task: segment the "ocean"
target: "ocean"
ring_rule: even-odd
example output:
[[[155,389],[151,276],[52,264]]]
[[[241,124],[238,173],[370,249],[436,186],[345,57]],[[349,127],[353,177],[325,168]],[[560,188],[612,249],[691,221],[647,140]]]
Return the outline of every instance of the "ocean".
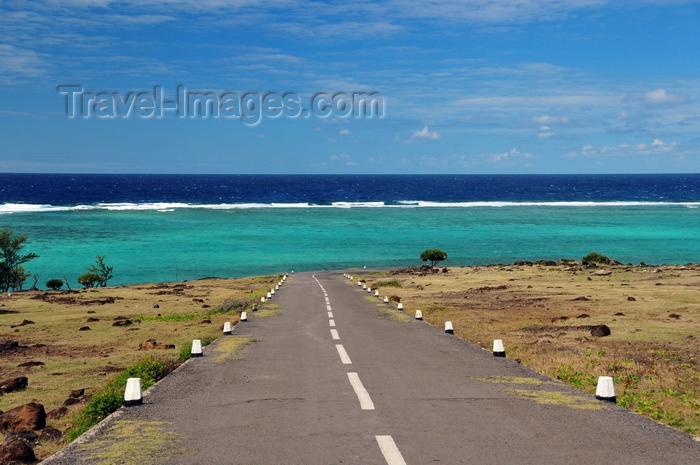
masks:
[[[106,264],[114,266],[113,285],[196,279],[209,276],[232,277],[310,270],[421,265],[419,254],[427,248],[441,248],[449,254],[445,266],[479,265],[527,260],[570,258],[577,259],[594,250],[625,263],[679,264],[700,261],[700,174],[658,175],[164,175],[0,174],[0,228],[28,235],[25,251],[38,253],[41,257],[28,263],[28,271],[41,275],[40,286],[51,278],[67,277],[77,288],[77,279],[98,255],[106,255]]]

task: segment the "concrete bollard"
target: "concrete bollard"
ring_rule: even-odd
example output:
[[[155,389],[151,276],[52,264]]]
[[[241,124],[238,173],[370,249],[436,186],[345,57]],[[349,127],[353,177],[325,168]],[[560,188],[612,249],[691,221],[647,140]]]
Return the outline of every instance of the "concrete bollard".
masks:
[[[130,407],[143,404],[142,393],[141,378],[128,378],[124,394],[124,400],[123,405],[126,407]]]
[[[352,281],[354,280],[354,279],[351,275],[349,279]]]
[[[363,285],[362,284],[362,283],[358,281],[357,285],[358,287]]]
[[[272,294],[269,292],[268,292],[266,297],[268,298],[266,299],[270,299],[272,298]]]
[[[276,291],[280,289],[280,287],[278,284],[275,288]]]
[[[228,321],[224,323],[223,328],[223,334],[226,335],[230,335],[232,331],[231,322],[228,322]]]
[[[506,356],[503,341],[498,339],[493,341],[493,355],[497,357],[501,357],[505,358]]]
[[[614,382],[612,377],[606,376],[599,376],[598,381],[596,392],[596,399],[609,402],[616,403],[616,397],[614,387]]]
[[[416,310],[415,315],[415,319],[417,320],[421,320],[423,319],[422,315],[422,311],[420,310]]]
[[[397,310],[403,310],[403,305],[402,303],[398,303],[397,308]]]
[[[240,321],[247,321],[247,312],[243,311],[240,316]]]
[[[454,334],[454,332],[453,325],[451,321],[446,321],[445,324],[445,332],[449,334]]]
[[[367,290],[368,293],[371,293],[372,291],[372,289],[368,287]]]
[[[271,289],[270,294],[273,295],[275,294],[275,289]]]
[[[196,340],[196,339],[192,341],[191,356],[194,357],[201,357],[203,354],[201,340]]]
[[[384,303],[389,303],[389,299],[386,295],[383,300]]]
[[[262,296],[260,299],[261,303],[265,303],[266,301],[266,297]]]
[[[374,297],[379,297],[380,295],[378,290],[376,290],[374,294],[376,296]]]
[[[367,287],[364,283],[362,286],[363,289],[366,289]]]

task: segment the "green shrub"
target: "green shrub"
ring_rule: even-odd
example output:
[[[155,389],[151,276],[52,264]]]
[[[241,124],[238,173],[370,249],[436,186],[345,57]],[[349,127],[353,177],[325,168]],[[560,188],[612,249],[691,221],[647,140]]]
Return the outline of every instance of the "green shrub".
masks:
[[[124,403],[124,392],[128,378],[141,378],[142,390],[147,389],[164,377],[174,369],[175,363],[151,357],[146,357],[119,374],[107,384],[103,390],[94,395],[85,407],[75,418],[72,426],[66,435],[66,441],[70,443],[83,433],[115,411]]]
[[[55,278],[53,279],[49,279],[46,283],[46,287],[53,290],[58,290],[63,286],[64,282],[62,279],[59,279]]]
[[[592,252],[587,255],[583,257],[582,261],[584,262],[602,264],[610,264],[611,260],[608,256],[596,252]]]
[[[401,283],[397,280],[388,280],[386,281],[378,281],[373,284],[373,287],[402,287]]]

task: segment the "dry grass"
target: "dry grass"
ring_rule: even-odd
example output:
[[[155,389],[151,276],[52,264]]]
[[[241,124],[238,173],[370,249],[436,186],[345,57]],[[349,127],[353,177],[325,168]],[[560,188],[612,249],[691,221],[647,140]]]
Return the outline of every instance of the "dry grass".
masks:
[[[240,310],[251,311],[254,304],[280,279],[276,276],[237,279],[212,279],[175,283],[103,288],[76,292],[26,292],[0,295],[0,311],[15,311],[19,313],[0,313],[0,342],[15,341],[19,343],[19,349],[0,352],[0,381],[20,376],[29,377],[28,389],[0,396],[0,409],[5,411],[28,402],[40,402],[48,412],[62,406],[73,390],[85,388],[86,394],[80,403],[68,407],[69,415],[47,421],[47,425],[66,431],[91,394],[99,390],[118,373],[147,355],[176,360],[182,347],[194,339],[203,339],[219,336],[225,320],[237,324]],[[163,344],[173,344],[176,348],[149,351],[139,350],[140,343],[152,338]],[[40,459],[59,449],[60,445],[43,444],[35,450]],[[117,317],[126,317],[132,323],[126,326],[113,326]],[[25,362],[43,362],[41,366],[19,367]],[[224,311],[219,306],[225,301],[236,308]],[[35,323],[14,327],[24,320],[29,320]],[[79,330],[86,325],[90,330]],[[227,349],[238,349],[225,344]]]
[[[377,281],[398,280],[401,286],[379,287],[381,295],[400,297],[406,313],[411,315],[419,308],[426,322],[442,328],[445,321],[452,321],[457,335],[491,351],[493,339],[503,339],[508,357],[590,393],[594,393],[598,375],[614,376],[618,403],[661,422],[693,434],[700,433],[700,379],[698,368],[700,343],[700,265],[648,267],[614,266],[611,275],[599,276],[578,266],[499,266],[452,268],[449,273],[427,274],[396,273],[362,276],[375,289]],[[611,329],[611,336],[599,338],[591,336],[589,327],[603,323]]]

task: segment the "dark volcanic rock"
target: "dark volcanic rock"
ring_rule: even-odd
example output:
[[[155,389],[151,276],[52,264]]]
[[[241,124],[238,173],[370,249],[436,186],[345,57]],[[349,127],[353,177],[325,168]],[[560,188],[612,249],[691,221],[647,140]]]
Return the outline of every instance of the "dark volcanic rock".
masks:
[[[22,438],[17,438],[11,441],[8,441],[0,445],[0,463],[4,464],[21,463],[34,463],[38,461],[29,442]]]
[[[39,361],[28,361],[30,362],[26,362],[18,364],[18,367],[27,367],[42,366],[46,365],[43,362]]]
[[[607,336],[611,334],[611,332],[610,328],[606,325],[596,325],[591,328],[590,332],[592,336],[597,337],[602,337]]]
[[[0,415],[0,430],[7,431],[32,430],[38,430],[43,429],[46,425],[46,414],[43,405],[32,402],[14,408]]]
[[[16,378],[9,379],[0,382],[0,392],[5,393],[9,393],[23,389],[27,388],[28,382],[28,377],[18,377]]]

